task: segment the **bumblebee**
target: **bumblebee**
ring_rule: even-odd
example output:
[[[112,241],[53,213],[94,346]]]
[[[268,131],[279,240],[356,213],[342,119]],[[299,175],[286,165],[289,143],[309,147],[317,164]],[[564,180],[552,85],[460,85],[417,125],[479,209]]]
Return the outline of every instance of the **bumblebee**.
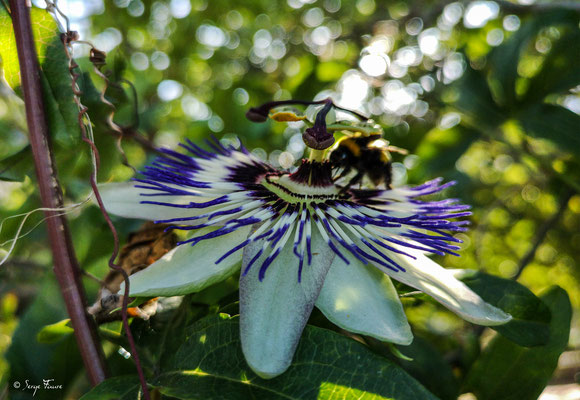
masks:
[[[365,176],[376,186],[384,183],[387,188],[391,188],[392,174],[392,161],[391,152],[396,152],[407,155],[407,151],[394,146],[390,146],[388,141],[382,138],[380,134],[365,135],[360,133],[355,133],[354,135],[344,137],[337,142],[329,154],[329,160],[333,168],[335,168],[340,171],[339,175],[334,178],[334,182],[346,176],[354,169],[356,173],[343,188],[341,193],[357,183],[361,183]]]

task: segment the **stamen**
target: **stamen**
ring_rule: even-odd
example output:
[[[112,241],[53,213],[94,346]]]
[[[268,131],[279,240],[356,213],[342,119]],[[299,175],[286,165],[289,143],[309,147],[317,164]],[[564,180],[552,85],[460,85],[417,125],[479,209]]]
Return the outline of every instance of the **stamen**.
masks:
[[[334,183],[332,177],[332,166],[329,161],[321,162],[323,163],[307,160],[302,160],[302,163],[298,170],[289,175],[289,179],[294,182],[310,186],[311,187],[328,187],[333,186]]]

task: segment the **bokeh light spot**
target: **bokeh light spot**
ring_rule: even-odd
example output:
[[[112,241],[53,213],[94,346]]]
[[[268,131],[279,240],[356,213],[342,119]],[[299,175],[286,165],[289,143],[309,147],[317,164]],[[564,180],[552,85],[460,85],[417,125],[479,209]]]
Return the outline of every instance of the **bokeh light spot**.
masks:
[[[183,91],[183,86],[179,82],[172,80],[164,80],[160,82],[157,88],[157,93],[159,97],[162,101],[170,101],[178,98],[182,95]]]
[[[479,28],[485,26],[488,21],[497,17],[499,13],[499,7],[497,3],[490,1],[476,1],[469,4],[465,12],[464,19],[464,25],[468,28]]]
[[[388,66],[388,57],[376,54],[367,54],[362,57],[359,62],[360,68],[368,75],[373,77],[377,77],[385,74],[387,70]]]

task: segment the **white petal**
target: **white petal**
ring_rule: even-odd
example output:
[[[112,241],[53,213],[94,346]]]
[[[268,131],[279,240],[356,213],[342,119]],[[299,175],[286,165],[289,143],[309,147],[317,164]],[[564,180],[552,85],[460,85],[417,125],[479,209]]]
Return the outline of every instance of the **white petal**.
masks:
[[[486,302],[463,283],[454,277],[453,272],[442,267],[420,252],[405,247],[404,251],[414,256],[415,260],[406,256],[394,253],[388,254],[407,272],[394,272],[386,268],[383,270],[393,278],[408,285],[427,293],[452,311],[466,320],[479,325],[491,326],[504,324],[511,319],[510,315]]]
[[[258,279],[258,275],[264,255],[254,264],[246,276],[240,278],[240,325],[242,348],[247,362],[254,372],[263,378],[272,378],[284,372],[289,366],[303,330],[306,324],[334,256],[332,252],[317,232],[312,232],[312,264],[308,266],[305,260],[302,272],[302,280],[298,283],[298,259],[293,253],[293,244],[290,240],[279,255],[268,268],[262,283]],[[248,263],[262,246],[263,242],[259,241],[245,248],[243,266]]]
[[[127,218],[133,218],[149,220],[161,220],[194,216],[209,212],[210,208],[191,209],[157,205],[155,204],[142,204],[141,201],[148,201],[163,202],[182,205],[191,203],[211,201],[212,198],[191,195],[177,196],[168,195],[164,196],[143,196],[140,194],[149,194],[160,193],[157,191],[134,187],[137,182],[122,182],[120,183],[113,183],[99,184],[98,188],[106,209],[109,213]]]
[[[336,257],[327,275],[316,305],[330,321],[344,329],[353,332],[371,336],[380,340],[405,345],[409,345],[414,339],[396,290],[388,276],[372,266],[363,264],[349,253],[345,252],[350,264],[346,264],[342,259]]]
[[[242,253],[241,249],[234,253],[217,264],[214,263],[228,251],[243,242],[250,232],[251,227],[243,227],[229,234],[212,239],[204,240],[193,246],[185,244],[176,247],[147,268],[130,276],[130,296],[171,296],[197,292],[228,277],[238,269],[241,263]],[[203,229],[196,233],[196,237],[210,232],[214,229]],[[125,289],[122,285],[120,294]]]

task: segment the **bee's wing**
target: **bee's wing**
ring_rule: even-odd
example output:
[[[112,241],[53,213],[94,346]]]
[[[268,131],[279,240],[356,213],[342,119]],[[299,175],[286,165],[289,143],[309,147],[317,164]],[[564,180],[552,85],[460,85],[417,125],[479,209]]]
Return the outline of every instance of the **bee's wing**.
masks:
[[[396,146],[389,146],[388,145],[387,150],[391,152],[395,152],[400,154],[405,155],[409,154],[408,150],[401,148],[400,148]]]

